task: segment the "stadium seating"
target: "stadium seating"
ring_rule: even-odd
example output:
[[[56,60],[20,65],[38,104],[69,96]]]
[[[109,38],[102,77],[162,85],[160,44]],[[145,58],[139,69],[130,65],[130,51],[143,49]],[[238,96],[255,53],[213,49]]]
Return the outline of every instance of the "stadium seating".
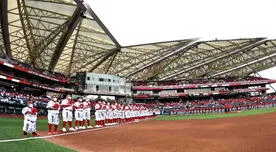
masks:
[[[163,114],[193,114],[206,113],[223,112],[227,105],[229,106],[231,112],[232,111],[237,111],[254,109],[261,108],[267,108],[276,106],[276,96],[267,96],[263,97],[259,97],[239,98],[225,99],[213,100],[197,101],[182,103],[174,103],[176,102],[168,103],[164,103],[162,104]]]
[[[1,57],[0,60],[0,64],[14,69],[17,70],[28,73],[44,78],[55,81],[66,83],[70,83],[70,78],[67,77],[59,73],[55,73],[48,71],[36,68],[34,68],[27,64],[20,62],[16,60],[9,59],[4,57]]]

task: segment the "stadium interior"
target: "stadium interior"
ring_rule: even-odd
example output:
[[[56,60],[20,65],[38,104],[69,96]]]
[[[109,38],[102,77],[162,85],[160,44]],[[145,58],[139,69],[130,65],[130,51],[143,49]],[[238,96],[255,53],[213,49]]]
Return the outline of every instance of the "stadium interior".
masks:
[[[67,94],[78,96],[94,95],[98,96],[95,100],[103,100],[101,96],[112,96],[117,101],[124,103],[131,103],[143,105],[152,108],[159,108],[162,114],[188,114],[218,112],[224,112],[226,108],[233,111],[276,106],[276,96],[266,93],[270,89],[275,89],[268,86],[276,82],[275,80],[260,77],[258,72],[275,66],[276,58],[276,40],[262,37],[203,41],[199,39],[187,39],[126,46],[121,45],[91,8],[80,0],[1,0],[0,33],[0,113],[19,114],[30,98],[35,101],[35,106],[39,108],[39,115],[46,115],[45,107],[48,100],[47,96],[55,94],[61,99]]]

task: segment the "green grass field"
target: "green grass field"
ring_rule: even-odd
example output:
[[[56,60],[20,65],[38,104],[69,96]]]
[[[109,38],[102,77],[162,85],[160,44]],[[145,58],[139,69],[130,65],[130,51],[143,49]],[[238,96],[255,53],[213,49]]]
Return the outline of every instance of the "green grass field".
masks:
[[[201,120],[222,118],[226,118],[242,116],[247,116],[261,114],[267,113],[276,112],[276,107],[271,108],[257,109],[252,110],[244,111],[236,113],[231,113],[227,114],[221,113],[208,114],[188,115],[174,115],[170,116],[168,115],[164,116],[160,116],[153,119],[156,120]]]
[[[8,152],[12,152],[33,151],[56,151],[60,152],[67,151],[73,151],[73,150],[56,145],[42,139],[36,139],[32,140],[20,141],[4,143],[0,143],[0,151]],[[0,140],[7,139],[23,138],[22,137],[22,127],[23,119],[15,118],[0,118]],[[37,123],[37,130],[47,130],[47,120],[45,119],[39,119]]]

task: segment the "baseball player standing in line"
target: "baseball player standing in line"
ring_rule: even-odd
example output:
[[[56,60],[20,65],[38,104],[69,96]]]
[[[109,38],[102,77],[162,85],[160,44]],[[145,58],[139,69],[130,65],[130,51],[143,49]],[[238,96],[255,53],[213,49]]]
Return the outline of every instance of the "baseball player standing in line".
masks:
[[[129,122],[130,120],[130,109],[129,105],[125,105],[124,109],[125,111],[125,122]]]
[[[84,129],[85,127],[85,120],[87,124],[87,128],[93,128],[91,125],[91,120],[90,122],[91,116],[90,112],[91,110],[91,103],[89,98],[87,96],[84,102],[83,103],[84,108],[83,106],[84,110],[83,111],[83,121],[84,119],[83,123]]]
[[[123,123],[125,123],[125,112],[124,107],[121,103],[120,105],[120,111],[119,109],[120,113],[120,124]]]
[[[36,132],[36,128],[37,114],[38,110],[37,109],[33,107],[33,103],[32,101],[28,101],[27,103],[27,107],[25,107],[22,109],[22,113],[24,116],[23,133],[23,137],[27,137],[28,135],[28,133],[32,133],[32,136],[39,136]]]
[[[101,111],[100,113],[101,107],[101,101],[98,101],[95,105],[95,126],[96,128],[101,127]]]
[[[72,102],[71,97],[72,96],[68,95],[67,94],[66,99],[62,100],[61,105],[62,109],[63,108],[62,112],[63,122],[63,126],[62,131],[64,132],[68,131],[66,129],[66,125],[68,121],[69,127],[69,131],[74,131],[76,130],[72,127],[72,123],[73,113],[72,115],[73,107],[73,100]]]
[[[116,123],[119,124],[120,122],[120,106],[116,101],[115,105],[116,109],[115,107],[116,111],[115,110],[116,113]]]
[[[111,106],[112,108],[112,125],[116,125],[117,124],[116,119],[117,121],[117,109],[115,108],[117,108],[114,102]]]
[[[59,133],[58,128],[59,121],[59,117],[58,114],[59,116],[60,104],[58,102],[56,97],[54,96],[47,104],[46,108],[48,109],[48,134],[57,134]],[[52,127],[54,124],[54,132],[52,131]]]
[[[78,97],[76,102],[75,102],[73,107],[75,110],[75,116],[74,114],[75,118],[75,130],[82,129],[83,129],[82,125],[83,117],[83,109],[82,98],[80,97]]]
[[[113,111],[111,106],[109,101],[108,103],[107,101],[106,110],[106,118],[105,116],[106,120],[105,118],[105,123],[107,126],[112,125],[111,122],[112,124],[112,119],[113,115],[112,111]]]

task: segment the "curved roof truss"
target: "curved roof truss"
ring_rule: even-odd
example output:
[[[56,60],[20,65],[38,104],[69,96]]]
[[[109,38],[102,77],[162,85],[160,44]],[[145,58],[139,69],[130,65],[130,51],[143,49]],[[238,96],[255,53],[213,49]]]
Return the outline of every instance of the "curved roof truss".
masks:
[[[188,39],[128,46],[121,46],[105,25],[101,21],[94,11],[87,5],[78,0],[1,0],[0,3],[0,55],[8,57],[30,64],[35,67],[52,71],[59,72],[69,75],[79,71],[87,71],[101,73],[113,74],[133,80],[158,80],[187,79],[203,77],[240,76],[245,76],[258,71],[275,66],[276,54],[276,40],[272,40],[264,38],[253,38],[222,40],[202,41],[195,39]]]

